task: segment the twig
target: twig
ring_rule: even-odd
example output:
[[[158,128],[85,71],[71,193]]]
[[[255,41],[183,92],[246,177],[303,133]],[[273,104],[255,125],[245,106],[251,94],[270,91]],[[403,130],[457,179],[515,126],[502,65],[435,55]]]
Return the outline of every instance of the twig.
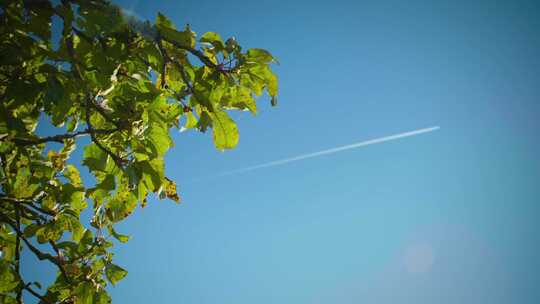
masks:
[[[101,144],[95,135],[95,130],[92,125],[90,119],[90,110],[91,104],[93,104],[90,97],[87,97],[86,106],[86,114],[85,112],[86,123],[88,127],[89,133],[93,142],[103,151],[108,154],[119,168],[123,168],[123,164],[125,163],[125,160],[121,158],[117,155]]]
[[[41,300],[41,302],[49,304],[52,304],[45,297],[37,293],[37,292],[30,288],[30,283],[23,285],[23,289],[27,290],[27,291],[35,297]]]
[[[12,204],[16,207],[22,206],[23,215],[25,217],[24,212],[28,213],[33,216],[33,219],[38,219],[47,222],[47,218],[41,215],[38,211],[47,215],[51,216],[55,216],[55,214],[54,213],[34,205],[31,201],[14,199],[14,198],[3,196],[0,195],[0,201],[8,202]],[[29,208],[34,208],[32,209]]]
[[[54,241],[50,240],[49,239],[49,244],[51,245],[53,249],[56,253],[59,258],[62,258],[63,256],[59,249]],[[59,268],[61,272],[68,282],[70,282],[70,280],[62,264],[58,264]]]
[[[180,44],[164,37],[159,37],[162,39],[167,42],[172,44],[173,45],[177,48],[185,50],[195,56],[202,62],[207,66],[214,69],[218,69],[218,66],[215,64],[206,56],[199,50],[189,47]]]
[[[12,228],[20,239],[24,240],[23,241],[32,252],[41,260],[48,260],[52,263],[60,267],[60,263],[55,259],[55,257],[50,254],[42,252],[34,246],[25,238],[23,234],[11,220],[2,214],[0,212],[0,218]]]
[[[86,130],[75,132],[55,135],[51,136],[34,138],[33,139],[29,138],[23,138],[17,137],[10,139],[14,142],[19,145],[25,146],[30,145],[36,145],[48,142],[54,142],[63,143],[65,139],[70,139],[88,135],[90,135],[90,130],[86,128]],[[92,131],[97,134],[110,134],[118,130],[116,129],[96,129]]]
[[[162,54],[163,60],[166,64],[166,62],[170,62],[174,64],[179,70],[182,78],[187,87],[186,92],[187,93],[184,97],[180,95],[176,97],[178,98],[180,102],[183,98],[191,93],[194,93],[194,89],[191,83],[190,84],[189,76],[182,65],[176,61],[171,58],[170,58],[162,44],[160,37],[158,37],[157,44],[161,54]]]
[[[20,237],[18,236],[16,237],[15,248],[15,270],[19,277],[21,276],[20,273]],[[20,210],[19,205],[15,205],[15,209],[16,225],[18,230],[20,230]],[[17,298],[16,296],[17,303],[23,304],[22,303],[22,288],[18,288],[17,293]]]

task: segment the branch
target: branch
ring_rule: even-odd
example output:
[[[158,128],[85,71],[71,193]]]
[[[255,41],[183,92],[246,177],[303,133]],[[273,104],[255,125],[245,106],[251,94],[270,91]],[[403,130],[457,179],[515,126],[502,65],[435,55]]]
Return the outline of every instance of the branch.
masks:
[[[49,240],[49,244],[51,245],[53,249],[56,253],[59,258],[62,258],[63,256],[63,255],[60,251],[55,242],[51,240]],[[69,284],[70,282],[70,280],[62,264],[58,264],[58,266],[61,272],[68,282]]]
[[[44,209],[33,204],[36,201],[41,199],[43,197],[38,197],[32,200],[30,200],[18,199],[2,195],[0,195],[0,200],[3,200],[9,202],[13,204],[25,204],[25,205],[42,213],[46,214],[50,216],[54,216],[57,215],[53,212]],[[35,211],[30,210],[26,210],[33,214],[39,216],[39,214],[35,214]]]
[[[222,71],[222,70],[218,68],[218,65],[214,64],[204,53],[199,50],[189,47],[180,44],[174,41],[168,39],[164,37],[158,37],[158,40],[163,40],[173,45],[177,48],[182,49],[187,51],[198,58],[198,59],[208,67]]]
[[[52,136],[32,138],[23,138],[17,137],[10,139],[15,143],[22,146],[32,145],[36,145],[48,142],[54,142],[63,143],[65,139],[70,139],[88,135],[90,135],[90,129],[85,130],[76,132],[54,135]],[[116,129],[96,129],[92,132],[102,134],[110,134],[118,130]]]
[[[53,256],[51,254],[45,253],[41,251],[34,246],[25,238],[23,234],[13,222],[8,218],[4,215],[0,213],[0,218],[12,228],[20,239],[24,240],[23,241],[32,252],[37,256],[39,260],[48,260],[52,263],[60,267],[60,262]]]
[[[161,75],[161,88],[165,88],[167,87],[166,82],[166,72],[167,64],[170,60],[164,48],[163,47],[160,37],[160,35],[157,40],[157,44],[160,52],[163,58],[162,72]]]
[[[89,103],[92,108],[93,108],[108,121],[113,124],[116,128],[115,132],[117,130],[123,129],[122,128],[121,124],[116,121],[109,116],[107,112],[100,106],[96,104],[92,101],[89,102]],[[98,132],[99,129],[91,129],[93,130],[89,130],[89,134]]]
[[[189,76],[182,65],[176,61],[173,60],[167,53],[167,52],[163,46],[160,37],[158,37],[157,44],[164,61],[164,67],[166,67],[166,63],[169,62],[173,63],[179,70],[182,78],[187,87],[186,91],[184,95],[176,94],[179,101],[185,106],[186,106],[182,101],[183,98],[191,93],[194,94],[194,89],[191,83],[190,84]],[[165,74],[165,69],[164,72]]]
[[[41,302],[49,304],[51,304],[45,297],[37,293],[37,292],[30,288],[30,283],[28,283],[23,285],[23,289],[27,290],[27,291],[35,297],[41,300]]]
[[[19,277],[21,277],[20,270],[20,237],[16,236],[15,251],[15,270]],[[20,206],[16,206],[15,210],[16,222],[17,229],[20,230]],[[17,298],[16,296],[17,303],[22,303],[22,289],[18,287],[17,294]]]
[[[86,117],[86,122],[88,127],[89,133],[93,142],[103,151],[109,155],[114,161],[119,168],[123,168],[123,165],[126,161],[117,155],[101,144],[95,135],[95,130],[92,125],[90,121],[90,108],[93,103],[90,97],[87,97],[85,119]]]

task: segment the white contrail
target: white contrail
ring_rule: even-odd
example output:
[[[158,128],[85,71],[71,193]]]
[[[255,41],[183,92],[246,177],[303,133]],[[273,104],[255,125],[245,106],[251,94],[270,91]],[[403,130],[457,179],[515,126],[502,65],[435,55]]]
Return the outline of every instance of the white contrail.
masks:
[[[336,153],[346,150],[353,149],[366,146],[412,136],[435,131],[441,128],[438,126],[432,126],[434,127],[425,128],[407,132],[391,135],[347,145],[333,148],[311,153],[301,155],[280,160],[278,160],[253,166],[243,168],[229,171],[219,174],[218,176],[223,176],[246,172],[259,169],[281,165],[297,161],[320,156]]]

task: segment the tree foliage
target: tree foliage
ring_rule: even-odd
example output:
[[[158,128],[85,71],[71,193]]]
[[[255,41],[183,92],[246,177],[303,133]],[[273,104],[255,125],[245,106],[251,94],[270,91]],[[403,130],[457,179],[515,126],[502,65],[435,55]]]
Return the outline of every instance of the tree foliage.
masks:
[[[169,133],[172,128],[212,131],[215,147],[220,150],[234,148],[239,138],[237,127],[227,110],[257,111],[256,98],[266,91],[275,106],[278,80],[269,67],[276,59],[264,49],[243,50],[234,38],[223,40],[217,33],[209,32],[198,37],[189,26],[179,29],[162,14],[158,14],[155,23],[143,22],[123,14],[121,9],[104,0],[8,1],[0,3],[0,186],[0,303],[21,303],[23,291],[28,293],[44,303],[107,303],[111,301],[106,289],[109,283],[114,285],[127,275],[127,271],[114,263],[111,247],[115,244],[128,242],[129,237],[115,230],[114,225],[129,216],[139,204],[144,207],[150,194],[180,202],[175,182],[164,175],[164,155],[174,145]],[[46,263],[50,263],[57,269],[56,278],[50,286],[41,286],[39,282],[27,282],[20,273],[22,247]],[[83,149],[83,164],[94,178],[93,182],[81,180],[81,167],[69,158],[78,147]],[[40,136],[35,133],[39,125],[55,132],[48,136]],[[81,212],[91,215],[89,222],[82,221]]]

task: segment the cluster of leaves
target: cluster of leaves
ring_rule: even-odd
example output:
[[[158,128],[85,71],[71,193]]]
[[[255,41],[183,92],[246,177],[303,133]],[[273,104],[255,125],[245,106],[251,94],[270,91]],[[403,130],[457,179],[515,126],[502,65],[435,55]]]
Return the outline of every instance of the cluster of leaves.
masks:
[[[158,14],[155,24],[125,16],[120,9],[104,0],[20,1],[2,1],[0,7],[0,303],[22,303],[22,292],[27,292],[45,303],[110,303],[106,288],[108,282],[115,284],[127,274],[126,270],[114,264],[110,249],[116,241],[127,242],[129,237],[116,232],[113,226],[131,214],[138,204],[145,205],[150,194],[180,202],[175,183],[164,175],[164,155],[173,145],[169,132],[171,128],[205,130],[212,129],[214,145],[220,150],[231,149],[236,145],[239,137],[237,127],[226,111],[233,109],[257,112],[256,98],[266,91],[275,106],[277,90],[277,79],[268,66],[276,60],[267,51],[260,49],[243,50],[233,37],[223,41],[217,33],[208,32],[198,38],[188,25],[180,31],[165,16]],[[56,279],[52,285],[43,287],[37,282],[25,281],[20,272],[22,247],[57,269]],[[83,182],[78,167],[68,161],[80,142],[79,137],[87,137],[82,163],[96,179],[90,187]],[[50,136],[37,136],[38,123],[50,125],[46,129],[59,131]],[[85,210],[91,214],[91,223],[81,222],[81,213]]]

